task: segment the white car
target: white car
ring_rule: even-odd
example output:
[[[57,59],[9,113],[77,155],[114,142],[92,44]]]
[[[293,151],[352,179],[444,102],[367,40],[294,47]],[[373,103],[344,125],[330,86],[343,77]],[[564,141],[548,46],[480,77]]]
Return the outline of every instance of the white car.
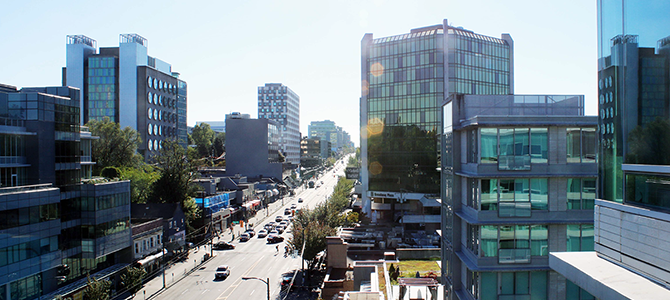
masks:
[[[258,231],[258,238],[263,238],[267,236],[268,235],[268,231],[265,229],[260,229],[262,230]]]
[[[219,279],[223,279],[227,278],[230,274],[230,270],[228,266],[229,265],[221,265],[216,269],[215,278]]]

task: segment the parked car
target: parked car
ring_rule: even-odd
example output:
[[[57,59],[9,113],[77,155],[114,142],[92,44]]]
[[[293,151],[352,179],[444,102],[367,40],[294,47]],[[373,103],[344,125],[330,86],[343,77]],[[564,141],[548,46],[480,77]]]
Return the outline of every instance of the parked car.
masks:
[[[215,278],[218,279],[223,279],[227,278],[230,274],[230,270],[228,266],[229,265],[220,265],[216,270],[215,274]]]
[[[244,232],[246,233],[242,233],[239,237],[240,242],[244,242],[248,241],[251,237],[248,233]]]
[[[265,229],[261,229],[258,233],[258,238],[263,238],[267,236],[268,235],[268,231]]]
[[[283,241],[284,239],[283,237],[276,235],[268,235],[267,240],[268,243],[278,243]]]
[[[298,201],[298,203],[303,203],[303,199],[301,198],[299,198]]]
[[[216,250],[228,250],[235,249],[235,245],[232,244],[224,241],[222,241],[213,245],[213,249]]]
[[[254,237],[256,233],[253,229],[248,229],[244,232],[247,234],[249,234],[250,237]]]

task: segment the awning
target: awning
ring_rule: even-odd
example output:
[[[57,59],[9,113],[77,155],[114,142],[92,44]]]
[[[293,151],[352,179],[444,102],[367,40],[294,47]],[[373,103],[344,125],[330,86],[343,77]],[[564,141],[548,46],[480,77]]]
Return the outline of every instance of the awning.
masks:
[[[430,198],[426,198],[425,196],[421,198],[420,201],[424,207],[441,207],[441,203],[438,199]]]
[[[148,264],[162,257],[167,251],[168,250],[163,249],[163,252],[149,256],[146,257],[136,262],[139,264],[143,266]]]

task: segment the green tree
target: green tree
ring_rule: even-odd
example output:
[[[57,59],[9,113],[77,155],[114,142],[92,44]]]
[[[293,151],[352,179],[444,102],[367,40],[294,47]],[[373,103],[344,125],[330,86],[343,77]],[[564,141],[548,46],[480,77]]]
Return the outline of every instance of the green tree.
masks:
[[[143,280],[147,273],[142,267],[128,267],[125,273],[121,275],[122,285],[134,296],[142,289],[143,285]]]
[[[293,235],[288,241],[292,248],[300,250],[303,249],[303,244],[306,240],[303,256],[303,258],[308,264],[308,269],[314,269],[318,261],[317,256],[319,253],[325,250],[327,246],[326,237],[336,234],[336,230],[324,223],[316,221],[311,221],[305,226],[298,224],[294,224]]]
[[[217,157],[221,156],[225,151],[225,142],[226,136],[225,132],[218,132],[213,142],[213,148],[214,156]]]
[[[84,292],[84,299],[91,300],[107,300],[110,298],[110,294],[111,282],[107,280],[100,280],[87,276],[87,285]]]
[[[152,186],[159,177],[159,173],[152,167],[146,164],[142,164],[139,168],[134,168],[124,167],[120,169],[120,179],[129,180],[130,182],[131,203],[141,203],[139,204],[147,203],[152,191]]]
[[[209,157],[212,153],[213,147],[213,143],[216,137],[216,132],[212,130],[209,124],[205,123],[201,123],[200,125],[196,125],[193,129],[191,136],[194,145],[196,145],[196,148],[200,157]]]
[[[175,141],[164,141],[163,146],[158,155],[153,157],[159,172],[159,176],[152,186],[152,192],[148,202],[155,203],[180,203],[186,216],[186,223],[190,226],[190,221],[196,218],[198,211],[193,198],[197,188],[190,183],[197,177],[196,173],[197,169],[194,163],[187,158],[187,151]]]
[[[113,122],[107,116],[102,120],[91,120],[86,124],[93,135],[100,138],[92,141],[92,157],[96,164],[93,171],[97,174],[104,168],[109,166],[120,167],[136,167],[143,161],[142,156],[136,153],[136,151],[141,142],[140,134],[135,130],[129,127],[121,129],[119,124]]]
[[[670,152],[667,152],[670,147],[670,121],[659,117],[643,126],[638,126],[631,131],[628,138],[628,144],[629,150],[626,159],[626,163],[642,164],[666,165],[670,164]]]

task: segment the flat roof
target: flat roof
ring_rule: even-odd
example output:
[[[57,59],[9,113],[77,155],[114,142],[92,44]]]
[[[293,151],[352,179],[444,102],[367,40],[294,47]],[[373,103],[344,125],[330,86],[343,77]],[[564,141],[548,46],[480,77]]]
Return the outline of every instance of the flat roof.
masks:
[[[551,268],[567,278],[599,299],[670,299],[670,291],[658,284],[640,275],[600,257],[593,251],[588,252],[554,252],[550,253],[549,262]]]

